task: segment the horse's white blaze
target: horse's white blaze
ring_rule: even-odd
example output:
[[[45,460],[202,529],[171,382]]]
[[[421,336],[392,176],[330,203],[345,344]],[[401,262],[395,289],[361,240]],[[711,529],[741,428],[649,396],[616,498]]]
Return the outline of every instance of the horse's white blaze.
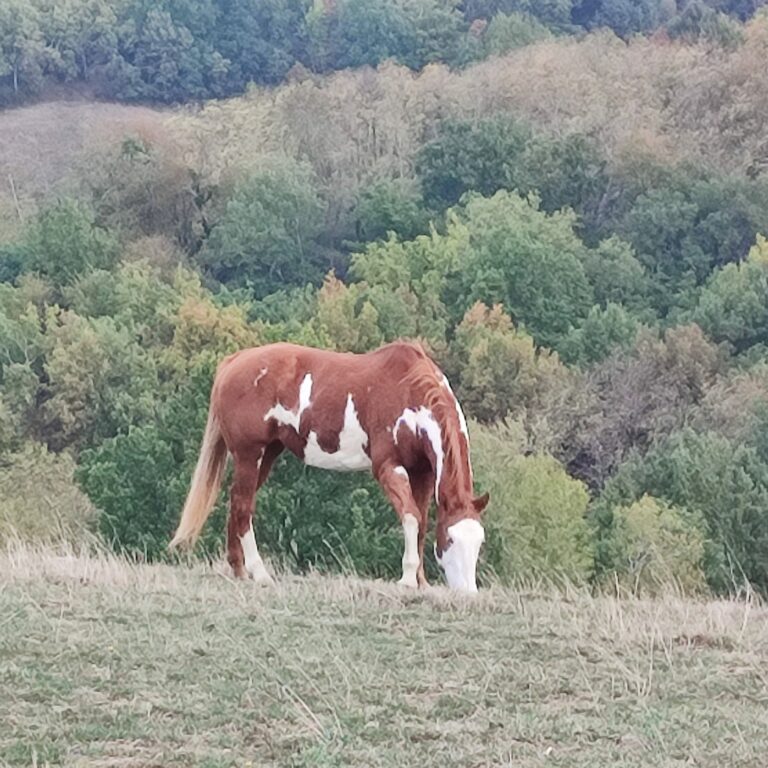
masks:
[[[402,521],[404,537],[404,552],[402,560],[403,575],[398,583],[405,586],[417,588],[417,572],[420,560],[419,561],[417,538],[418,540],[418,522],[415,516],[411,514],[405,514]]]
[[[397,466],[393,469],[394,473],[402,476],[406,478],[408,478],[408,473],[406,469],[402,466]]]
[[[254,379],[253,386],[257,387],[260,380],[265,376],[268,371],[267,367],[263,367],[260,371],[259,375]]]
[[[311,373],[307,373],[301,383],[299,391],[299,402],[297,411],[290,410],[286,408],[280,403],[278,403],[267,411],[264,417],[265,422],[273,417],[281,425],[293,427],[298,432],[302,414],[309,406],[312,388],[312,377]]]
[[[443,568],[447,583],[450,588],[471,593],[477,593],[476,576],[476,568],[480,550],[485,537],[483,527],[477,520],[466,518],[449,527],[447,532],[451,542],[438,560],[439,565]]]
[[[419,409],[407,408],[396,421],[394,429],[394,440],[397,445],[397,433],[400,427],[404,425],[409,428],[414,435],[418,435],[420,431],[425,434],[431,445],[435,458],[435,499],[439,503],[439,488],[442,476],[444,456],[441,427],[429,409],[422,405]]]
[[[319,446],[317,435],[314,431],[309,434],[304,451],[304,463],[320,468],[341,471],[357,471],[370,469],[372,465],[370,458],[364,450],[369,441],[368,435],[362,427],[358,418],[352,395],[348,394],[342,430],[339,436],[339,449],[334,452],[326,452]]]
[[[245,568],[249,575],[256,581],[271,582],[272,580],[267,571],[258,550],[255,539],[252,523],[251,521],[248,531],[240,538],[243,551]]]

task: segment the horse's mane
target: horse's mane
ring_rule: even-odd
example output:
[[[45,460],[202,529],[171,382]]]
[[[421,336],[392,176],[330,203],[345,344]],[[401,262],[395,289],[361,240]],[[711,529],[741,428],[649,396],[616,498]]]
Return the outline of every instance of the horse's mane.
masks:
[[[401,343],[410,348],[417,354],[417,359],[408,372],[399,382],[400,386],[418,391],[423,404],[431,410],[443,429],[445,467],[456,468],[464,459],[462,453],[456,405],[453,394],[443,383],[444,374],[421,344],[409,341]]]

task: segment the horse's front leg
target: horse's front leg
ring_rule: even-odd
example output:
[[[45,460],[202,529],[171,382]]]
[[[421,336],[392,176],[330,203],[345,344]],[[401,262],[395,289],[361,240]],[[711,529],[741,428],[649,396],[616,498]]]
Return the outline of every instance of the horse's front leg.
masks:
[[[408,474],[404,467],[388,463],[376,469],[375,474],[377,480],[392,504],[402,524],[404,537],[404,552],[402,560],[402,576],[398,583],[408,587],[415,588],[419,585],[418,574],[421,564],[419,549],[420,512],[413,495]]]

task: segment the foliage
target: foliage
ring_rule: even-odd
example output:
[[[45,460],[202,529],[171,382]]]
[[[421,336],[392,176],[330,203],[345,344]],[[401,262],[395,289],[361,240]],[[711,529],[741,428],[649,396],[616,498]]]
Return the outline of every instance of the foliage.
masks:
[[[469,309],[456,329],[451,351],[454,357],[450,365],[455,379],[459,381],[458,396],[470,415],[483,422],[494,422],[537,406],[540,398],[545,397],[552,380],[562,376],[562,368],[556,356],[543,349],[537,350],[530,335],[515,329],[510,318],[504,313],[500,305],[489,308],[479,303]]]
[[[40,445],[28,444],[13,452],[4,452],[0,468],[0,544],[14,539],[37,543],[68,543],[76,545],[87,539],[97,517],[94,506],[73,481],[75,462],[68,453],[53,454]]]
[[[508,430],[498,427],[487,429],[475,427],[472,431],[474,460],[478,484],[490,492],[491,502],[484,518],[487,532],[486,555],[487,562],[501,579],[507,582],[529,579],[584,581],[591,571],[592,559],[588,528],[584,517],[589,499],[585,485],[569,477],[556,460],[548,456],[519,456]]]
[[[465,301],[482,301],[487,304],[498,303],[541,344],[554,347],[573,325],[586,316],[593,298],[582,264],[584,246],[573,231],[574,218],[566,212],[547,215],[540,210],[537,197],[523,198],[513,193],[499,192],[489,199],[474,195],[467,200],[463,215],[470,237],[470,249],[460,277]]]
[[[113,234],[99,225],[92,210],[86,205],[74,199],[62,199],[42,211],[28,229],[24,246],[25,252],[25,265],[27,269],[37,271],[49,278],[56,286],[66,285],[89,270],[101,268],[107,269],[113,266],[118,256],[118,242]]]
[[[716,341],[728,341],[738,353],[754,345],[768,343],[768,241],[758,234],[757,244],[750,250],[747,260],[740,264],[729,264],[713,273],[699,295],[696,306],[690,314],[692,319],[696,322]]]
[[[705,524],[696,516],[644,494],[637,502],[614,509],[614,526],[611,532],[611,572],[606,574],[606,586],[617,582],[634,593],[654,594],[674,586],[685,592],[700,592],[705,584],[702,568],[705,552]]]
[[[548,28],[534,17],[515,12],[507,14],[499,13],[492,18],[483,35],[483,44],[487,55],[502,55],[516,49],[539,41],[551,39],[552,35]]]
[[[611,566],[606,540],[615,524],[615,507],[632,503],[646,493],[673,505],[701,515],[706,525],[707,538],[711,541],[704,562],[705,575],[711,588],[721,593],[742,590],[746,581],[764,593],[768,587],[768,524],[764,512],[768,498],[768,466],[751,446],[736,444],[712,433],[698,434],[690,430],[683,430],[656,445],[643,458],[637,457],[626,463],[608,483],[595,509],[594,518],[598,531],[597,563],[600,572]]]
[[[199,263],[222,282],[244,281],[251,285],[256,296],[262,297],[285,285],[300,286],[319,278],[321,267],[313,242],[319,232],[322,206],[309,170],[300,164],[281,163],[272,168],[255,174],[239,185],[227,203],[222,218],[214,227],[204,249],[198,256]]]

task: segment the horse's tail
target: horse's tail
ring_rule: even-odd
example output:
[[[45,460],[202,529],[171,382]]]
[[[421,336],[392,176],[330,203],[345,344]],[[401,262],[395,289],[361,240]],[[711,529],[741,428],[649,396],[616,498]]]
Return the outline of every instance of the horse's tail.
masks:
[[[192,546],[197,538],[216,501],[221,484],[228,452],[221,431],[218,419],[211,404],[200,453],[177,530],[169,548],[185,545]]]

